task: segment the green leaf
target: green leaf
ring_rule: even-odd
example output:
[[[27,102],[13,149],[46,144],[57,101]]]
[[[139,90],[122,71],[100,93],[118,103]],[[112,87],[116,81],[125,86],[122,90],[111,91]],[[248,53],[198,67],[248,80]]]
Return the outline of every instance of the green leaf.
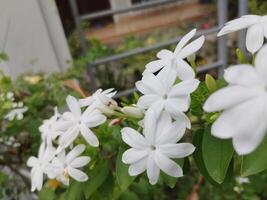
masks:
[[[106,161],[101,161],[101,162],[97,164],[95,169],[90,173],[89,174],[89,179],[87,182],[83,183],[84,185],[84,192],[87,199],[95,192],[96,192],[99,187],[103,184],[109,173],[109,169],[108,162]]]
[[[119,186],[122,191],[125,191],[131,184],[134,181],[135,177],[129,176],[128,171],[128,166],[121,161],[122,157],[122,151],[120,148],[118,155],[117,154],[116,167],[116,179]]]
[[[267,145],[267,137],[265,137],[263,141],[257,149],[249,155],[243,156],[243,160],[241,166],[241,176],[247,176],[261,172],[267,169],[267,159],[266,155]]]
[[[121,200],[139,200],[138,196],[133,192],[129,191],[124,192],[121,196],[120,199]]]
[[[83,200],[84,198],[83,189],[82,191],[83,187],[83,184],[85,184],[80,182],[74,181],[70,184],[70,185],[67,192],[67,200]]]
[[[245,55],[244,54],[241,49],[237,48],[236,50],[236,54],[238,59],[241,64],[247,64],[248,62]]]
[[[208,172],[204,163],[202,151],[202,147],[203,135],[204,131],[203,129],[199,129],[193,134],[193,138],[192,142],[196,149],[193,154],[193,156],[195,163],[197,167],[200,172],[205,178],[207,180],[212,184],[214,185],[218,185],[218,183],[213,180],[210,176]]]
[[[3,52],[1,53],[0,54],[0,60],[7,61],[9,60],[9,58],[7,54]]]
[[[206,74],[205,79],[205,83],[210,92],[212,92],[216,91],[217,88],[215,79],[209,74]]]
[[[230,140],[224,140],[216,138],[212,136],[210,131],[210,127],[206,127],[203,138],[202,147],[202,152],[203,158],[207,171],[214,181],[215,181],[220,184],[222,184],[224,180],[227,173],[228,168],[232,159],[234,151],[232,144]]]
[[[53,190],[50,188],[44,187],[38,194],[38,199],[41,200],[53,200],[55,198],[55,194]]]

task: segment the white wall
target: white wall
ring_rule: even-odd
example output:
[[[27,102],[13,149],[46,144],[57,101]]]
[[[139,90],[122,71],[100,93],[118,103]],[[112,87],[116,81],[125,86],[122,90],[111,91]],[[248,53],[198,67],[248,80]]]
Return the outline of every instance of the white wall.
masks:
[[[68,67],[68,62],[71,58],[61,23],[55,4],[53,0],[0,0],[0,51],[4,51],[9,55],[10,59],[6,67],[0,64],[0,68],[10,75],[14,78],[21,73],[28,72],[53,72],[63,70]]]

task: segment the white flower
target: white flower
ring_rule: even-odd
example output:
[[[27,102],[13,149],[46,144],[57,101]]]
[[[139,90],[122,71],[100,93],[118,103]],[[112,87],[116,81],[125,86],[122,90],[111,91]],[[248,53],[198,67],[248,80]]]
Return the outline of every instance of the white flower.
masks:
[[[131,128],[123,128],[121,132],[123,141],[128,144],[131,148],[124,152],[122,156],[122,161],[127,164],[131,164],[128,171],[131,176],[135,176],[140,174],[146,170],[147,171],[147,175],[151,184],[156,184],[161,170],[167,174],[174,177],[179,177],[183,175],[182,168],[175,162],[170,158],[183,158],[189,155],[193,152],[195,148],[192,144],[188,143],[181,143],[177,144],[184,134],[186,129],[183,123],[176,122],[172,122],[171,116],[164,111],[160,116],[158,120],[153,110],[149,110],[151,111],[147,111],[145,118],[145,125],[143,135]]]
[[[219,118],[214,123],[211,130],[212,134],[217,137],[222,139],[233,138],[233,145],[238,154],[248,154],[255,150],[256,148],[261,142],[264,137],[267,130],[267,125],[266,121],[267,115],[267,70],[267,45],[265,45],[258,53],[255,59],[255,67],[248,65],[236,65],[225,70],[224,79],[230,84],[226,87],[219,90],[210,96],[205,103],[204,110],[208,112],[223,111]]]
[[[14,120],[16,118],[18,120],[22,120],[24,116],[23,114],[29,109],[26,107],[22,107],[24,108],[17,108],[10,111],[10,112],[4,117],[10,121]]]
[[[27,162],[27,166],[31,167],[31,182],[32,186],[31,187],[31,191],[33,191],[37,189],[39,191],[41,190],[43,183],[43,177],[44,173],[48,175],[49,178],[54,178],[55,176],[51,165],[50,162],[53,158],[55,155],[55,149],[51,147],[45,148],[45,144],[43,142],[40,146],[38,156],[38,158],[37,158],[33,156],[30,157]]]
[[[264,42],[264,37],[267,38],[267,16],[247,15],[245,15],[240,18],[232,20],[226,23],[225,25],[218,34],[218,36],[224,35],[230,33],[243,29],[248,28],[246,36],[246,44],[247,50],[253,54],[259,50],[262,46]]]
[[[173,73],[169,74],[168,70],[163,69],[157,75],[151,74],[153,73],[148,73],[144,75],[141,81],[136,82],[136,86],[139,91],[144,95],[140,97],[138,101],[137,106],[142,109],[150,109],[148,108],[154,109],[159,114],[163,109],[167,111],[173,118],[177,118],[186,120],[189,128],[190,126],[190,122],[188,122],[187,118],[183,112],[187,111],[190,105],[190,94],[197,88],[199,84],[199,80],[195,79],[186,80],[174,85],[176,77]]]
[[[160,59],[151,62],[146,65],[146,69],[143,74],[149,73],[147,72],[153,73],[165,67],[169,67],[173,69],[179,79],[184,80],[192,79],[195,77],[195,73],[191,67],[184,59],[193,54],[201,48],[203,44],[205,39],[204,36],[202,36],[192,42],[188,44],[187,44],[194,36],[196,32],[196,29],[194,29],[191,31],[183,37],[177,45],[174,51],[174,52],[164,49],[159,52],[158,51],[157,57]]]
[[[93,107],[90,106],[82,113],[80,106],[78,102],[74,97],[70,96],[69,95],[66,99],[67,104],[70,110],[70,112],[65,112],[62,116],[62,120],[56,123],[56,129],[59,130],[65,131],[59,138],[59,144],[61,148],[65,148],[71,144],[78,137],[79,133],[80,133],[89,144],[95,147],[99,146],[99,142],[97,138],[94,134],[90,129],[91,128],[96,127],[105,122],[106,121],[106,117]]]
[[[116,93],[113,88],[112,88],[105,90],[99,89],[91,96],[79,100],[80,105],[81,107],[90,106],[94,107],[101,111],[103,113],[108,115],[112,115],[113,112],[116,107],[118,106],[116,100],[115,102],[112,98]]]
[[[85,145],[79,144],[70,151],[67,155],[66,157],[64,148],[53,160],[52,163],[53,168],[57,174],[56,179],[66,185],[69,185],[69,177],[71,177],[77,181],[82,182],[87,181],[88,177],[85,173],[78,169],[76,168],[80,168],[86,165],[90,162],[90,157],[86,156],[79,156],[85,149]]]
[[[48,145],[52,145],[52,140],[56,139],[56,138],[62,134],[62,131],[56,130],[54,128],[55,123],[59,120],[61,116],[58,112],[58,110],[56,106],[54,109],[54,114],[50,119],[44,120],[42,125],[39,128],[40,131],[42,135],[41,136],[42,140]]]

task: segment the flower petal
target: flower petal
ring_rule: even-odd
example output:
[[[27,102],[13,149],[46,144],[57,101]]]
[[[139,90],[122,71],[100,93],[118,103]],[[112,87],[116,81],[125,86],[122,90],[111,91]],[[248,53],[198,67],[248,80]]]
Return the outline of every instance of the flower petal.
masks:
[[[80,170],[73,168],[69,166],[67,169],[68,172],[70,176],[74,179],[79,182],[84,182],[88,180],[88,176],[83,172]]]
[[[256,98],[258,99],[253,99],[245,102],[230,109],[224,111],[221,115],[214,123],[212,126],[211,133],[215,136],[219,138],[225,139],[237,136],[238,135],[247,134],[253,134],[254,130],[258,129],[257,128],[265,117],[264,113],[266,110],[264,106],[264,101],[260,98]]]
[[[148,155],[148,151],[146,150],[140,150],[132,148],[131,148],[127,150],[123,153],[122,158],[122,162],[126,164],[131,164],[136,162],[142,159]]]
[[[173,52],[169,51],[171,50],[164,49],[162,50],[161,50],[157,53],[157,57],[160,59],[171,59],[173,56]]]
[[[258,76],[257,72],[253,66],[249,65],[241,64],[243,65],[238,65],[230,67],[226,69],[225,68],[224,78],[228,83],[236,85],[246,86],[250,87],[250,86],[262,84],[262,83],[259,76]]]
[[[31,171],[31,177],[32,185],[31,189],[32,193],[36,188],[39,192],[42,188],[43,182],[43,172],[40,167],[33,167]]]
[[[255,24],[248,28],[247,34],[246,37],[246,46],[249,52],[251,52],[253,54],[259,50],[262,46],[264,41],[263,26],[262,28],[261,24]]]
[[[258,74],[265,83],[266,86],[267,84],[267,78],[266,80],[267,74],[267,56],[266,58],[267,52],[267,45],[264,45],[257,54],[255,60],[255,68],[258,73]]]
[[[186,128],[184,123],[180,123],[179,121],[175,121],[170,125],[168,129],[165,130],[157,137],[156,142],[157,147],[158,145],[169,144],[173,144],[177,142],[182,138],[185,133]]]
[[[27,166],[29,167],[33,167],[39,163],[39,160],[35,157],[31,156],[27,161]]]
[[[162,83],[157,76],[153,75],[155,74],[148,73],[143,76],[142,81],[145,87],[149,90],[154,94],[156,94],[160,95],[164,93],[165,91],[164,85]]]
[[[87,142],[89,144],[94,147],[98,147],[99,145],[99,141],[97,137],[95,135],[89,128],[82,124],[81,127],[81,134]]]
[[[69,164],[78,156],[83,152],[84,152],[85,148],[85,146],[86,145],[80,144],[76,146],[67,154],[66,159],[66,163]]]
[[[60,136],[59,141],[60,146],[64,147],[65,148],[71,144],[78,136],[79,135],[79,131],[80,131],[78,126],[75,126],[71,128],[65,133]]]
[[[261,93],[257,90],[253,88],[252,89],[239,86],[228,86],[217,91],[210,96],[206,101],[203,108],[206,112],[211,112],[218,111],[229,108],[236,105],[255,97]]]
[[[183,172],[181,167],[176,163],[172,160],[168,158],[158,151],[156,151],[155,154],[155,161],[158,167],[164,172],[168,175],[171,176],[175,177],[179,177],[183,176]]]
[[[226,23],[225,25],[220,31],[217,36],[219,37],[220,36],[233,32],[246,28],[254,24],[259,22],[260,16],[252,15],[245,15],[240,18],[232,20]]]
[[[197,51],[201,48],[205,40],[205,38],[203,35],[201,36],[197,39],[187,45],[179,52],[178,56],[183,59],[191,55]]]
[[[173,86],[168,96],[171,97],[175,97],[183,95],[187,95],[191,93],[196,90],[200,82],[200,81],[196,79],[193,79],[189,80],[183,81]]]
[[[80,106],[77,100],[72,96],[68,95],[66,99],[66,102],[71,112],[77,117],[81,116],[81,111]]]
[[[177,59],[177,75],[180,80],[187,80],[194,79],[195,77],[195,73],[191,66],[185,61],[181,59]]]
[[[146,170],[147,164],[147,158],[144,158],[136,162],[131,164],[129,167],[128,172],[130,176],[134,176],[138,175],[142,173]]]
[[[157,117],[155,111],[151,109],[152,110],[148,110],[145,115],[144,122],[144,130],[143,132],[145,137],[150,144],[154,144],[155,140],[156,125],[157,121]]]
[[[158,147],[157,148],[161,153],[170,158],[182,158],[186,157],[190,155],[194,152],[195,148],[192,144],[188,143],[181,143],[177,144],[167,144],[161,145]]]
[[[145,68],[147,69],[145,70],[146,72],[144,73],[149,72],[154,73],[158,71],[165,66],[166,66],[166,62],[163,60],[154,60],[156,61],[152,61],[147,64],[146,64]]]
[[[150,184],[155,185],[157,182],[160,174],[160,170],[156,163],[155,164],[154,157],[154,153],[150,155],[147,160],[147,167],[146,165],[147,171],[147,175],[149,179]]]
[[[105,115],[99,113],[95,113],[95,114],[92,113],[87,115],[82,115],[82,119],[83,123],[85,123],[87,127],[91,128],[96,127],[102,124],[106,121],[106,116],[103,116]],[[95,111],[99,112],[98,110]]]
[[[146,109],[150,107],[151,105],[161,99],[160,98],[158,95],[152,94],[146,94],[148,95],[144,95],[139,98],[137,104],[138,107],[142,109]]]
[[[193,38],[196,33],[196,29],[194,29],[192,30],[183,37],[179,42],[176,47],[174,51],[175,56],[177,56],[180,52],[183,47]]]
[[[70,162],[70,166],[74,168],[78,168],[82,167],[86,165],[90,162],[91,158],[87,156],[79,156],[81,157],[73,158],[75,159]]]
[[[135,130],[131,128],[126,127],[121,130],[122,138],[123,141],[130,146],[137,149],[143,149],[148,147],[149,146],[146,140],[143,135],[142,135],[138,132]]]
[[[168,98],[165,103],[165,108],[168,112],[173,113],[177,113],[181,111],[184,112],[186,112],[189,108],[191,100],[190,95],[183,95],[185,96],[181,96],[173,98]]]

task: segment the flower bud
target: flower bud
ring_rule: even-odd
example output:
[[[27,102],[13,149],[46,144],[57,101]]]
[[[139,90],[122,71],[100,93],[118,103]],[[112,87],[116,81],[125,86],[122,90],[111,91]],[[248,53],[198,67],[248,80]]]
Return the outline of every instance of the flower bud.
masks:
[[[133,106],[125,106],[122,110],[123,113],[131,117],[138,118],[138,119],[143,118],[144,114],[141,109],[138,108]]]
[[[212,92],[216,91],[217,88],[215,79],[211,76],[211,75],[207,74],[206,73],[205,80],[206,85],[210,92]]]
[[[99,102],[99,104],[97,108],[102,112],[107,115],[111,115],[115,112],[114,111],[118,106],[117,102],[111,98],[110,98],[105,95],[102,94],[98,96]]]

